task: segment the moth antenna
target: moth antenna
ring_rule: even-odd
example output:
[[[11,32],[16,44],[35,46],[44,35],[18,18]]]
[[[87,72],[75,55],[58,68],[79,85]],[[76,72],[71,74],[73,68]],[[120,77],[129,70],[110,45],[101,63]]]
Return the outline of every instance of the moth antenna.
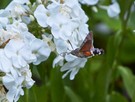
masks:
[[[70,41],[68,39],[67,41],[70,45],[72,49],[74,49]]]
[[[72,51],[68,48],[66,49],[70,52],[64,52],[60,54],[59,55],[63,57],[67,56],[66,55],[66,54],[70,54],[71,52]],[[70,41],[68,39],[67,41],[70,45],[73,50],[73,47]]]

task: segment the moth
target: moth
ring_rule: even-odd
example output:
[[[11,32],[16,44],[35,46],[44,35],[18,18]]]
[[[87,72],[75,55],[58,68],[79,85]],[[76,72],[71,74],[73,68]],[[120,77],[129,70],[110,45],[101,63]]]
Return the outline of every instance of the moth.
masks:
[[[97,55],[103,54],[104,52],[104,50],[103,49],[95,48],[94,49],[93,42],[93,34],[91,31],[86,37],[80,47],[75,49],[76,50],[73,50],[70,52],[71,54],[81,58],[87,58]]]

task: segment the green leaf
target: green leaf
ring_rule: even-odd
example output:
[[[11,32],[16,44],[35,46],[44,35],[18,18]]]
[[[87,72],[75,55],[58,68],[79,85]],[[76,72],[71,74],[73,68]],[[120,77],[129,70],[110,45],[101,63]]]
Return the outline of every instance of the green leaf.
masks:
[[[64,102],[64,100],[65,94],[63,93],[65,93],[64,90],[63,80],[60,72],[58,68],[55,68],[51,70],[51,80],[50,78],[51,82],[51,92],[52,102]]]
[[[107,94],[108,94],[109,87],[110,83],[112,80],[113,69],[114,69],[117,63],[118,53],[120,49],[119,48],[121,42],[122,34],[120,31],[118,32],[109,39],[107,47],[107,52],[105,52],[106,57],[105,61],[102,65],[102,67],[98,74],[97,73],[97,77],[95,81],[96,88],[95,91],[96,92],[95,95],[95,101],[93,102],[105,102]]]
[[[32,88],[28,89],[25,88],[24,92],[25,90],[24,96],[20,97],[19,101],[17,102],[47,102],[51,99],[48,98],[51,98],[47,96],[49,96],[49,87],[45,85],[40,86],[34,85]]]
[[[125,14],[126,14],[128,10],[131,6],[133,4],[134,0],[118,0],[118,2],[120,6],[121,12],[120,13],[120,17],[123,21],[125,18]]]
[[[2,9],[6,7],[11,1],[9,0],[1,0],[0,7],[0,9]]]
[[[106,56],[106,63],[107,67],[112,67],[116,60],[117,60],[119,52],[118,54],[118,52],[120,49],[120,44],[122,39],[122,35],[121,31],[118,31],[115,35],[110,38],[108,42]]]
[[[70,89],[70,88],[65,86],[64,89],[65,87],[65,91],[68,97],[70,98],[71,102],[83,102],[79,96],[72,91],[72,89]]]
[[[135,49],[135,37],[133,33],[132,34],[131,30],[129,30],[125,32],[126,37],[125,35],[121,48],[119,58],[121,62],[126,63],[134,63],[135,59],[135,53],[134,55]]]
[[[111,95],[110,94],[107,98],[107,102],[128,102],[125,98],[125,97],[120,94],[116,92],[112,92]]]
[[[128,27],[134,29],[135,31],[135,22],[133,22],[135,17],[135,12],[131,12],[130,18],[128,23]]]
[[[132,72],[128,67],[119,66],[118,69],[119,72],[123,80],[124,84],[125,87],[131,99],[132,97],[133,99],[135,92],[135,77]]]
[[[111,37],[109,40],[107,47],[107,52],[105,52],[106,58],[105,64],[104,62],[102,65],[102,67],[97,75],[96,79],[95,80],[95,88],[94,101],[92,102],[105,102],[107,93],[108,91],[109,84],[110,82],[112,68],[111,70],[111,66],[112,67],[115,54],[115,50],[114,48],[113,41],[114,37]]]
[[[132,97],[132,102],[135,102],[135,97]],[[134,91],[133,96],[135,96],[135,92]]]

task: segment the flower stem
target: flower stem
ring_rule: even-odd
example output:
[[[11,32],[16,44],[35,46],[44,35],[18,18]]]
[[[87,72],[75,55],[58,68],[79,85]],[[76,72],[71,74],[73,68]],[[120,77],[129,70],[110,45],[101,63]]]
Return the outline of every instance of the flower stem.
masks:
[[[26,100],[25,98],[26,102],[29,102],[29,89],[26,89],[25,93],[26,92],[25,94],[26,98]]]

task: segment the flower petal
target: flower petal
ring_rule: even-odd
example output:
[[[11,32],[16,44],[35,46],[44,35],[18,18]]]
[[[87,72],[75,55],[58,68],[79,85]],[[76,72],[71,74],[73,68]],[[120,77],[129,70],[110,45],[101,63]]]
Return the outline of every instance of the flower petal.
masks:
[[[59,55],[59,56],[56,57],[53,62],[53,68],[57,65],[58,65],[62,66],[63,64],[64,58],[63,57]]]
[[[111,4],[107,10],[107,12],[110,17],[114,17],[118,16],[118,15],[120,12],[120,8],[118,3],[116,2],[115,1],[112,5]]]
[[[39,5],[36,9],[34,13],[34,15],[36,18],[39,25],[43,27],[47,27],[48,26],[46,22],[47,20],[47,9],[45,9],[44,5],[40,4],[42,5]]]
[[[80,68],[74,68],[71,73],[70,76],[70,80],[73,80],[75,76],[78,72]]]

